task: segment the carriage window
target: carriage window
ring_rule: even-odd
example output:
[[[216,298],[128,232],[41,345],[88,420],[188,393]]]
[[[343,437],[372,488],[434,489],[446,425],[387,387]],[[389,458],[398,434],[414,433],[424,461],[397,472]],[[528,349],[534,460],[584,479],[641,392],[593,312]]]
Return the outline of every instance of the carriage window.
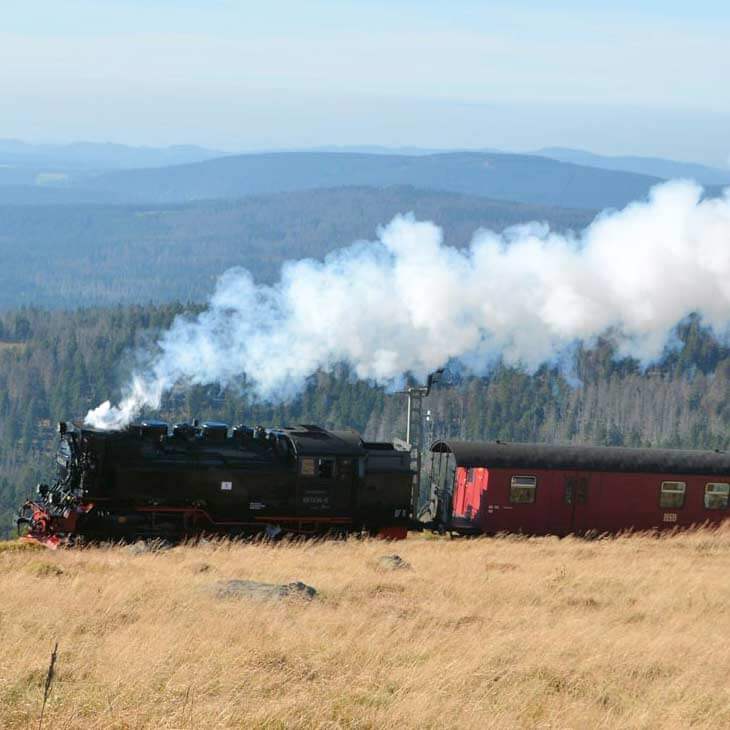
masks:
[[[509,502],[513,503],[531,503],[535,502],[536,488],[536,477],[532,476],[513,476],[511,479]]]
[[[686,486],[686,482],[670,481],[665,481],[661,483],[660,500],[660,507],[664,508],[679,509],[683,507],[685,499]]]
[[[704,503],[705,509],[727,509],[730,493],[730,484],[726,483],[707,483],[705,487]]]

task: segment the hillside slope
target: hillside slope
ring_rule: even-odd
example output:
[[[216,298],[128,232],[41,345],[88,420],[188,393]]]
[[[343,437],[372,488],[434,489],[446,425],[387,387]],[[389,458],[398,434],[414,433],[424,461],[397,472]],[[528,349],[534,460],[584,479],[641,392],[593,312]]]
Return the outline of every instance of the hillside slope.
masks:
[[[478,197],[401,188],[342,188],[253,197],[241,200],[203,202],[185,205],[167,204],[139,206],[0,206],[0,310],[22,305],[53,307],[179,300],[201,300],[211,292],[216,278],[231,265],[246,266],[262,281],[274,281],[282,262],[291,258],[318,257],[360,239],[374,239],[377,227],[387,223],[398,213],[413,212],[418,218],[432,220],[444,227],[449,243],[464,246],[479,227],[497,229],[532,220],[546,221],[558,229],[582,228],[592,219],[591,211],[558,209],[493,201]]]

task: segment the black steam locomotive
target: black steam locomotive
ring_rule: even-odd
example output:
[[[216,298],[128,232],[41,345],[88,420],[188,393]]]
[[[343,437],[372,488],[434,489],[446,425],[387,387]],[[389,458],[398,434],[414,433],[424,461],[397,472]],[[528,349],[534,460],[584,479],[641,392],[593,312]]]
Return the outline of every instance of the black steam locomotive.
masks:
[[[29,538],[52,546],[77,540],[179,539],[202,533],[237,535],[263,533],[273,537],[280,534],[342,534],[353,532],[404,538],[411,521],[414,477],[410,452],[405,445],[365,442],[355,431],[329,431],[310,425],[276,429],[234,427],[215,422],[179,424],[170,429],[166,422],[146,421],[121,431],[105,431],[59,423],[61,441],[57,456],[58,475],[54,484],[39,484],[37,496],[24,504],[18,519],[19,528],[26,530]]]

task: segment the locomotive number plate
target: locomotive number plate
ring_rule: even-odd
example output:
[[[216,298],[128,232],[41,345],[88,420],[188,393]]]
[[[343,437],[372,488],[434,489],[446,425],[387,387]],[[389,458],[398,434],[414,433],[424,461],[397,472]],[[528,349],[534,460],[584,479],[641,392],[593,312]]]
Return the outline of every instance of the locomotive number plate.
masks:
[[[663,516],[663,521],[668,523],[677,522],[677,513],[664,513]]]

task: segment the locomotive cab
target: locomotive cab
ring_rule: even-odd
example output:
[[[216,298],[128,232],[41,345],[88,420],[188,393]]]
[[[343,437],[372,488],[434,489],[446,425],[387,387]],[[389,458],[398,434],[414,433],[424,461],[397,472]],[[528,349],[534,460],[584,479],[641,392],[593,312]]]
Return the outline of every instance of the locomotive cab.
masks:
[[[354,432],[329,432],[314,426],[308,425],[292,429],[286,429],[286,434],[291,441],[297,459],[296,506],[297,515],[303,519],[320,517],[330,520],[333,525],[348,523],[356,508],[357,481],[365,454],[359,435]]]

